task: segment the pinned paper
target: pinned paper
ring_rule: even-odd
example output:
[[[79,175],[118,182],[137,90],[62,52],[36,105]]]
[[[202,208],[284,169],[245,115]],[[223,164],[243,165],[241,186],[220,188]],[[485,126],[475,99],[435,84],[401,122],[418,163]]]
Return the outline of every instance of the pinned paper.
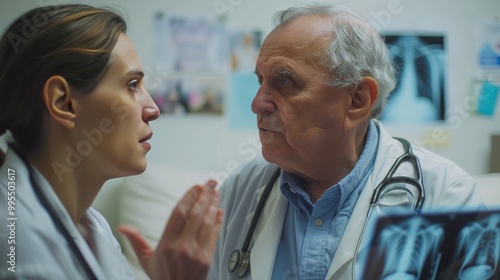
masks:
[[[229,125],[231,129],[256,129],[256,115],[251,110],[251,103],[259,88],[259,85],[256,77],[254,73],[232,73],[229,77],[229,88],[228,92],[229,96],[228,101],[228,111]]]
[[[488,116],[493,116],[495,110],[498,97],[499,89],[500,89],[498,85],[487,82],[484,82],[481,88],[479,93],[477,113]]]

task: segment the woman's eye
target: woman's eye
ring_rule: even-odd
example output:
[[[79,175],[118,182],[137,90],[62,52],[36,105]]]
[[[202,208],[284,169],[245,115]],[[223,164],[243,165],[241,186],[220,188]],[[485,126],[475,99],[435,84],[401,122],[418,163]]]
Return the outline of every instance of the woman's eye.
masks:
[[[133,91],[136,91],[139,83],[139,80],[134,80],[128,84],[129,89]]]

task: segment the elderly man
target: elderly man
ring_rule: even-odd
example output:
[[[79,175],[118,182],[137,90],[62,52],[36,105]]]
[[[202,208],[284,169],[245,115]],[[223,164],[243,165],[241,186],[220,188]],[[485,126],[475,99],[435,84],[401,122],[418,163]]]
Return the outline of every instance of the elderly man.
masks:
[[[482,201],[472,177],[452,162],[419,147],[411,146],[391,137],[377,120],[396,81],[389,53],[382,39],[363,19],[345,7],[323,4],[306,4],[282,11],[276,15],[277,25],[263,42],[255,69],[260,86],[252,103],[252,110],[256,115],[264,159],[258,158],[244,165],[225,181],[221,189],[221,204],[225,212],[223,227],[208,279],[353,279],[353,261],[374,190],[384,178],[395,161],[411,147],[420,162],[421,168],[416,164],[401,164],[395,174],[416,178],[421,170],[426,196],[422,207],[424,211],[438,207],[461,207],[465,205],[481,205]],[[413,205],[407,192],[394,192],[390,198],[379,202],[385,206],[408,206],[418,213],[420,206]],[[361,276],[362,271],[356,271],[356,278]],[[420,184],[416,181],[411,187],[416,188]]]

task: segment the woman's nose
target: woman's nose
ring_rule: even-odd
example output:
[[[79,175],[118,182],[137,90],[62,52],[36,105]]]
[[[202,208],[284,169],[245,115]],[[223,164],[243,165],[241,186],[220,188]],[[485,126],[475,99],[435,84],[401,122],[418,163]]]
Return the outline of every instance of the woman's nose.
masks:
[[[160,111],[156,104],[150,95],[147,92],[146,102],[142,112],[142,117],[145,122],[147,122],[155,120],[160,117]]]

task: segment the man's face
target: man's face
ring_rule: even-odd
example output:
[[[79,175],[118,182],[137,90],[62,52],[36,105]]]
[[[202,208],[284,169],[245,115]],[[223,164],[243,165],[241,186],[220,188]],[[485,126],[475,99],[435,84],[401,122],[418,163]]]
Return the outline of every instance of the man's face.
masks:
[[[262,46],[256,67],[256,73],[261,85],[252,103],[252,110],[257,116],[260,139],[262,143],[262,151],[265,159],[276,164],[287,171],[305,175],[310,174],[309,169],[319,162],[331,159],[332,156],[341,155],[346,114],[347,109],[350,103],[350,88],[337,88],[327,85],[328,80],[332,80],[331,71],[325,66],[324,53],[332,38],[331,25],[329,19],[316,16],[302,16],[273,30],[265,40]]]

